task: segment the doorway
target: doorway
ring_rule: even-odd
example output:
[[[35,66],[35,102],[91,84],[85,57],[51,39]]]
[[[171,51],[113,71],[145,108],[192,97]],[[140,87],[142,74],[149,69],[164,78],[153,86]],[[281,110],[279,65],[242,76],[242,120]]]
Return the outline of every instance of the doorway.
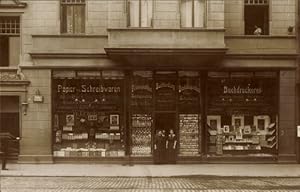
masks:
[[[159,112],[155,114],[155,129],[153,133],[153,138],[155,138],[155,134],[159,131],[161,131],[165,130],[165,134],[166,138],[165,139],[167,138],[169,134],[171,129],[174,131],[175,135],[178,135],[178,130],[177,126],[176,113],[172,112],[163,112],[165,113],[160,112],[159,114]],[[176,162],[177,154],[177,150],[174,150],[172,154],[172,159],[166,156],[169,155],[167,151],[163,151],[159,154],[160,153],[154,153],[154,159],[157,158],[156,155],[159,155],[161,159],[161,162],[159,163],[174,163],[175,160]],[[165,142],[162,146],[163,149],[165,144]]]
[[[15,136],[15,137],[19,137],[20,136],[19,125],[19,97],[17,96],[0,96],[0,132],[6,132],[11,134]],[[10,144],[10,154],[13,156],[17,156],[19,152],[19,142],[13,142],[11,143]]]

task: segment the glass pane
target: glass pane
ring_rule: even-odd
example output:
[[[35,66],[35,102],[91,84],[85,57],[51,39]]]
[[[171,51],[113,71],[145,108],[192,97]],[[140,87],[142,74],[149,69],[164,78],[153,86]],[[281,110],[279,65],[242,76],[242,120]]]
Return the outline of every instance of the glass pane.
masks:
[[[193,0],[182,0],[181,7],[181,26],[184,27],[192,27],[192,15],[193,13],[192,8],[193,4]]]
[[[150,27],[152,24],[152,15],[153,1],[151,0],[141,0],[141,27]]]
[[[85,6],[80,6],[76,5],[78,6],[74,6],[74,12],[75,26],[74,31],[75,29],[75,33],[84,33],[85,31]]]
[[[74,31],[74,19],[73,21],[74,10],[73,6],[66,6],[66,25],[67,33],[73,33]]]
[[[205,11],[205,0],[194,0],[194,27],[204,27]]]
[[[139,0],[130,0],[129,3],[130,20],[130,26],[133,27],[139,27]]]

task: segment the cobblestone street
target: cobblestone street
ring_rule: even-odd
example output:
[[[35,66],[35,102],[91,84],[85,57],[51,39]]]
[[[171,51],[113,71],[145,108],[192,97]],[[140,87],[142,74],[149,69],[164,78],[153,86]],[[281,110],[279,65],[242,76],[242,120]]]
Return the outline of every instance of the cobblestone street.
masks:
[[[272,178],[268,177],[260,178],[249,178],[227,177],[166,177],[162,178],[156,177],[135,177],[137,178],[129,177],[1,177],[1,192],[80,192],[102,192],[107,191],[142,192],[166,191],[181,192],[190,192],[194,191],[205,192],[259,192],[263,191],[278,192],[300,192],[300,178]]]

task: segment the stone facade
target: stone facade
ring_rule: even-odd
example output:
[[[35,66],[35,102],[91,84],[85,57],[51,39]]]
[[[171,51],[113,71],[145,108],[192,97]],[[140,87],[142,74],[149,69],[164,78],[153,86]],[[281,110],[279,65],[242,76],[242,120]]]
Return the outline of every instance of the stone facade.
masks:
[[[98,68],[114,66],[115,62],[107,58],[105,48],[152,48],[163,49],[167,48],[196,49],[205,48],[209,49],[228,48],[221,66],[230,69],[257,69],[278,70],[280,78],[279,104],[280,108],[279,156],[285,161],[294,161],[296,150],[295,146],[296,140],[295,134],[296,116],[296,94],[295,90],[297,74],[295,70],[297,66],[295,57],[298,47],[295,30],[297,26],[297,0],[269,0],[269,28],[270,34],[265,36],[244,36],[244,0],[206,0],[205,27],[200,29],[181,29],[180,24],[180,0],[153,0],[153,14],[152,29],[128,29],[128,8],[126,0],[86,0],[85,19],[85,34],[66,35],[61,33],[61,15],[60,0],[21,0],[28,5],[24,8],[15,7],[8,9],[0,6],[0,16],[12,12],[16,13],[21,16],[20,54],[14,56],[14,63],[19,63],[18,67],[22,69],[24,75],[30,83],[27,87],[27,95],[22,97],[28,102],[27,115],[22,115],[20,128],[22,137],[19,161],[24,162],[52,162],[51,88],[51,69],[56,68]],[[38,89],[44,97],[44,103],[34,103],[32,99]],[[293,31],[289,33],[288,26],[293,27]],[[152,39],[147,41],[148,36]],[[0,91],[0,95],[5,94]]]

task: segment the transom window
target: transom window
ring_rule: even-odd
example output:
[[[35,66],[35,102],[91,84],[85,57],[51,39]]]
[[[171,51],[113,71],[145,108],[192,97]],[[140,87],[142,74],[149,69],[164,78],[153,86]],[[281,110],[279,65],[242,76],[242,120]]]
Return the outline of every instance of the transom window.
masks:
[[[61,0],[61,32],[63,33],[72,34],[76,34],[85,33],[85,0]]]
[[[267,0],[245,0],[245,5],[268,5],[269,3],[269,1]]]
[[[0,19],[0,34],[10,35],[19,34],[20,32],[20,18],[16,16],[1,16]]]

